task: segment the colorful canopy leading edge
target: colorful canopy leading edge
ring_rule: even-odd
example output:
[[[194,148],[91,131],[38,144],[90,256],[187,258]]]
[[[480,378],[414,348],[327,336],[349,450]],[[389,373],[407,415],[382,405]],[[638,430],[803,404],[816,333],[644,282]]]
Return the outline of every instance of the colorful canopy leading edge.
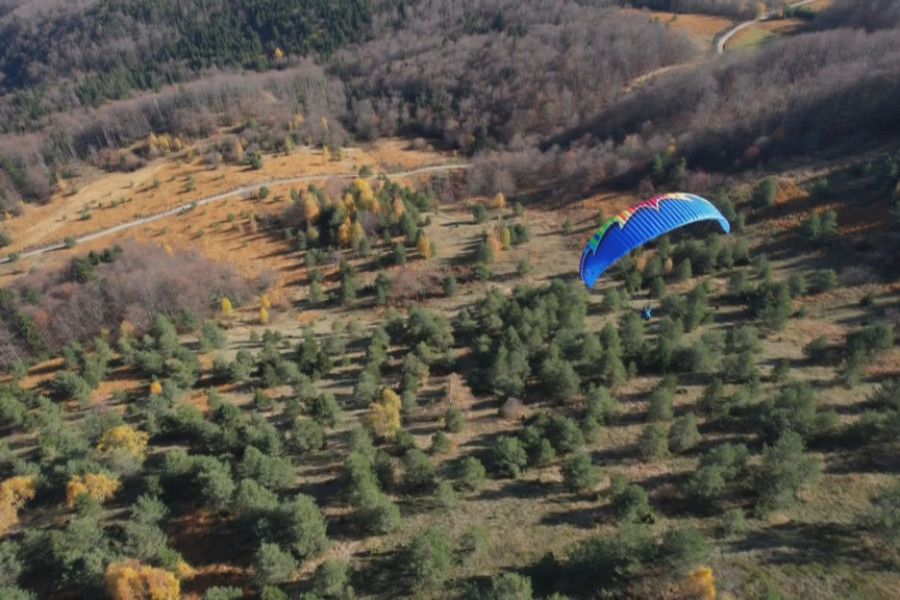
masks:
[[[670,193],[645,200],[621,212],[601,226],[589,239],[581,258],[580,275],[586,285],[591,288],[599,276],[611,265],[634,248],[679,227],[702,220],[717,220],[726,234],[730,231],[730,225],[721,212],[707,200],[699,196],[686,193]]]

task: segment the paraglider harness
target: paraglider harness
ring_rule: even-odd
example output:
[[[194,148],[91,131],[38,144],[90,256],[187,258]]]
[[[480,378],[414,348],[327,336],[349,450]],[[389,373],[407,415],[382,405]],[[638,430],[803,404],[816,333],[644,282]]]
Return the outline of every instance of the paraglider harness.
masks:
[[[640,310],[640,317],[645,321],[649,321],[651,317],[652,313],[652,305],[648,305],[648,306]]]

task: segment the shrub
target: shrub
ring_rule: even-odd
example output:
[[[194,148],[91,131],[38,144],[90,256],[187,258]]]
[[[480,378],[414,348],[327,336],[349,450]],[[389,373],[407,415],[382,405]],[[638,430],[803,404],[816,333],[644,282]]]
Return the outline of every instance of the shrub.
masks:
[[[345,562],[335,559],[327,559],[318,566],[313,577],[313,588],[317,595],[322,598],[352,598],[352,589],[349,582],[350,582],[347,564]]]
[[[771,206],[775,203],[777,187],[775,178],[771,176],[767,176],[756,184],[753,189],[751,198],[753,203],[758,206],[763,207]]]
[[[563,481],[566,488],[573,492],[589,491],[596,487],[599,482],[599,471],[592,463],[590,456],[584,453],[579,453],[573,455],[562,464],[562,471]]]
[[[683,453],[693,448],[702,441],[702,437],[697,428],[696,416],[692,413],[687,413],[684,415],[674,420],[669,432],[669,448],[678,453]]]
[[[490,587],[484,595],[478,596],[484,600],[532,600],[533,596],[531,581],[528,577],[514,573],[500,573],[492,576],[491,580]]]
[[[406,488],[411,491],[429,491],[435,486],[435,468],[428,456],[420,450],[414,448],[408,450],[404,455],[402,460],[403,472],[403,483]]]
[[[502,477],[516,478],[527,464],[527,454],[521,442],[518,438],[507,436],[501,436],[496,441],[493,447],[493,467],[497,474]]]
[[[821,475],[821,462],[816,458],[805,455],[803,441],[800,435],[793,431],[786,431],[772,446],[764,445],[762,466],[756,484],[763,509],[782,507],[793,503],[796,498],[796,494],[801,488],[814,485]]]
[[[456,486],[463,491],[476,491],[481,488],[485,479],[486,471],[483,465],[477,458],[471,457],[465,457],[457,466],[455,472]]]
[[[613,488],[611,484],[612,496],[612,507],[618,521],[629,523],[655,523],[655,515],[649,503],[649,496],[644,488],[635,484],[628,484],[625,480],[624,485],[620,484]]]
[[[458,433],[463,430],[465,423],[465,418],[462,410],[455,406],[450,406],[444,414],[444,426],[445,430],[451,433]]]
[[[409,587],[415,592],[433,592],[441,588],[450,575],[454,563],[452,549],[445,534],[435,529],[428,529],[415,536],[409,544],[399,554],[400,564],[407,577]]]
[[[641,456],[644,460],[649,460],[667,457],[669,455],[668,444],[668,435],[665,426],[661,423],[650,423],[643,431],[638,443],[638,449]]]
[[[268,543],[262,543],[254,555],[254,578],[260,586],[286,582],[292,579],[298,566],[297,562],[291,554],[282,550],[278,544]]]

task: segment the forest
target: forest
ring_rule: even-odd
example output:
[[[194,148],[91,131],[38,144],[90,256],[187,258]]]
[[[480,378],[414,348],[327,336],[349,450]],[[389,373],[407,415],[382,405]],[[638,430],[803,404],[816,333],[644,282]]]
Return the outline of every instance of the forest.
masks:
[[[795,7],[727,0],[308,0],[0,1],[0,359],[0,597],[6,599],[220,600],[449,599],[879,600],[897,597],[900,544],[897,428],[900,424],[900,7],[891,0],[834,0]],[[675,189],[705,195],[730,223],[730,233],[695,223],[628,253],[590,289],[577,276],[578,255],[590,234],[635,201]],[[715,44],[727,27],[771,11],[772,17],[718,56]]]

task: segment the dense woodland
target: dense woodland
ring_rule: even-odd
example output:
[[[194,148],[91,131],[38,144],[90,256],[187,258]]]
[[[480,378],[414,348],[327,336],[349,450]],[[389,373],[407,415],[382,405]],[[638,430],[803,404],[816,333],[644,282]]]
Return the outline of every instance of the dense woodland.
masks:
[[[352,182],[291,188],[264,216],[230,224],[240,244],[261,236],[279,240],[296,276],[294,304],[272,306],[263,276],[249,282],[223,263],[158,244],[124,243],[86,252],[71,238],[62,268],[22,269],[0,297],[0,597],[15,600],[95,598],[316,600],[366,598],[763,600],[892,598],[900,559],[897,470],[900,225],[900,15],[895,2],[840,0],[804,20],[800,31],[761,49],[714,58],[677,28],[611,1],[525,2],[511,0],[78,2],[0,0],[0,202],[12,214],[23,201],[47,201],[60,178],[75,180],[84,164],[129,172],[163,156],[214,171],[225,161],[254,170],[298,144],[328,149],[397,135],[455,150],[473,162],[461,191],[399,184],[364,167]],[[607,220],[604,211],[549,223],[546,215],[604,188],[642,196],[678,187],[707,195],[733,225],[727,237],[702,226],[664,236],[618,262],[598,289],[587,290],[566,265],[532,276],[537,257],[581,247],[584,235]],[[767,8],[734,1],[659,0],[636,5],[746,18]],[[444,227],[465,244],[455,257],[434,241]],[[807,179],[788,183],[782,173],[799,162]],[[646,323],[633,308],[650,302],[657,316]],[[638,86],[635,78],[668,67]]]
[[[702,63],[695,69],[677,69],[628,94],[626,84],[645,72],[704,55],[673,27],[642,15],[621,13],[616,3],[441,2],[313,4],[273,27],[278,2],[233,7],[103,2],[35,10],[9,1],[0,22],[3,43],[0,120],[7,134],[0,140],[1,192],[6,207],[21,199],[46,199],[56,178],[105,149],[123,149],[153,131],[192,139],[254,115],[263,134],[280,140],[295,114],[306,116],[303,141],[330,144],[397,134],[437,138],[487,163],[472,187],[509,193],[551,182],[579,194],[597,184],[641,179],[654,155],[673,143],[689,169],[708,171],[741,167],[846,143],[849,137],[887,131],[897,123],[897,8],[891,3],[837,1],[809,21],[808,32],[762,52]],[[277,74],[236,76],[227,69],[236,65]],[[99,31],[79,25],[101,18],[106,25]],[[203,35],[190,35],[191,23],[202,23]],[[323,115],[335,126],[327,131],[318,125]],[[262,101],[265,93],[274,94],[277,105]],[[229,15],[221,24],[211,15]],[[90,42],[78,38],[93,30]],[[112,55],[121,65],[106,64]],[[223,29],[209,28],[208,18]]]

